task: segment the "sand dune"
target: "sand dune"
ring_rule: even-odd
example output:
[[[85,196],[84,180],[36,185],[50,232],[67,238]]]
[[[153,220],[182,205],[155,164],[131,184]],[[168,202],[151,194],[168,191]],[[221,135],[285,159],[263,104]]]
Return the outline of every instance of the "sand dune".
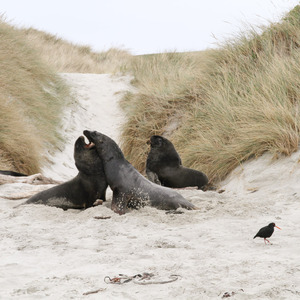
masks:
[[[300,230],[298,226],[300,218],[300,185],[298,181],[300,170],[299,163],[300,151],[289,157],[274,161],[267,155],[240,166],[220,186],[226,191],[220,194],[212,191],[180,190],[181,194],[194,204],[200,207],[200,211],[185,211],[181,214],[169,214],[151,207],[131,211],[121,217],[110,210],[111,191],[108,191],[108,201],[103,205],[82,211],[70,210],[66,211],[56,208],[39,205],[30,205],[12,208],[25,200],[10,200],[5,198],[17,194],[37,191],[41,186],[21,182],[0,184],[0,299],[221,299],[225,294],[235,299],[300,299]],[[84,129],[98,130],[118,141],[120,127],[124,119],[118,104],[120,92],[130,88],[128,77],[112,77],[108,75],[62,74],[72,87],[79,104],[69,103],[64,119],[65,149],[48,154],[51,164],[43,168],[43,175],[59,180],[66,180],[75,176],[77,172],[73,161],[73,144]],[[145,286],[132,281],[121,285],[104,283],[105,276],[113,277],[121,273],[131,276],[147,272],[153,274]],[[270,222],[275,222],[282,230],[276,230],[271,238],[272,245],[265,245],[263,239],[253,238],[257,231]],[[171,275],[178,275],[176,282],[157,284],[169,280]],[[99,290],[94,294],[82,295],[93,290]]]

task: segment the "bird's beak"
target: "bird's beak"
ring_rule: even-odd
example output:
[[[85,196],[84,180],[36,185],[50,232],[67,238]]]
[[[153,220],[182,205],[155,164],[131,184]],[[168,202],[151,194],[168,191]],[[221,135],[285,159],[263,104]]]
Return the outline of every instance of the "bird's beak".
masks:
[[[274,226],[277,228],[281,230],[282,229],[277,226]]]

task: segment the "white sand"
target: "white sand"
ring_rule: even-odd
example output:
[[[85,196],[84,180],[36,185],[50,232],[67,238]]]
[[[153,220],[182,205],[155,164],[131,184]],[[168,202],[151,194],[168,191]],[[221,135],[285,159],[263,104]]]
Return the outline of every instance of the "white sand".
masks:
[[[108,201],[105,205],[81,211],[59,209],[40,205],[30,205],[13,209],[19,201],[6,200],[2,197],[39,188],[25,183],[4,184],[0,186],[0,299],[221,299],[224,293],[234,294],[233,299],[300,299],[300,183],[299,151],[290,157],[272,162],[268,155],[247,163],[235,170],[221,186],[226,191],[221,194],[211,191],[183,190],[179,192],[199,207],[200,211],[186,211],[182,214],[169,214],[149,207],[120,216],[112,212]],[[45,175],[65,180],[77,174],[73,160],[73,144],[84,129],[99,130],[118,141],[119,126],[123,123],[122,114],[117,105],[120,96],[113,93],[128,88],[129,78],[112,78],[107,75],[64,74],[64,76],[78,94],[79,108],[71,104],[64,120],[66,132],[66,149],[59,153],[48,154],[54,166],[43,169]],[[176,282],[161,284],[139,285],[131,281],[121,285],[105,284],[104,276],[112,277],[119,274],[133,275],[149,271],[154,274],[153,280],[167,280],[171,274],[181,275]],[[252,239],[258,229],[273,221],[283,230],[276,229],[271,239],[273,245],[265,245],[262,239]],[[83,293],[102,288],[98,293],[84,296]],[[98,216],[111,218],[107,219],[94,219]]]
[[[133,88],[129,87],[130,77],[126,76],[120,77],[112,77],[106,74],[85,74],[73,73],[71,74],[61,74],[68,84],[70,84],[73,88],[74,99],[69,99],[63,122],[62,132],[65,132],[65,148],[55,153],[48,153],[48,157],[52,165],[44,167],[43,174],[57,179],[68,179],[73,177],[77,170],[74,164],[73,153],[74,141],[81,135],[83,135],[83,130],[96,130],[108,135],[115,140],[119,140],[119,129],[124,121],[124,118],[117,102],[122,98],[122,92]]]

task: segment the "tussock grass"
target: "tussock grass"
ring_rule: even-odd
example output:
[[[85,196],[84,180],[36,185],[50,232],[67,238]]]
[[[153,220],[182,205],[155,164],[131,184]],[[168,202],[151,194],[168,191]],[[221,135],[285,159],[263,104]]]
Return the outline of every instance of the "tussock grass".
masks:
[[[122,133],[123,148],[126,156],[140,170],[144,170],[147,150],[146,141],[152,134],[167,134],[179,152],[185,165],[204,171],[209,177],[211,182],[218,182],[243,161],[259,156],[266,152],[272,152],[275,158],[280,155],[289,155],[298,149],[299,140],[300,50],[300,6],[296,6],[281,22],[263,28],[261,33],[251,30],[221,45],[219,49],[197,54],[164,54],[153,57],[145,57],[135,62],[134,69],[135,83],[138,89],[137,94],[128,94],[125,100],[127,108],[128,121]],[[170,123],[177,125],[172,132],[168,132]]]
[[[28,45],[26,41],[17,29],[7,24],[4,20],[0,19],[0,168],[13,170],[29,174],[38,172],[43,162],[43,152],[54,144],[59,143],[60,137],[57,133],[57,129],[60,123],[60,112],[64,102],[64,97],[68,95],[68,90],[64,85],[60,78],[46,65],[41,61],[37,53]]]
[[[126,66],[131,59],[131,54],[126,50],[115,48],[111,48],[106,51],[98,52],[93,51],[90,46],[83,46],[74,44],[56,36],[48,33],[31,28],[27,29],[20,29],[21,34],[24,35],[32,47],[35,48],[45,63],[53,67],[57,72],[76,73],[114,73],[123,72],[126,70]]]
[[[8,169],[30,174],[39,172],[46,159],[43,154],[47,150],[51,150],[52,146],[61,142],[59,126],[64,104],[64,98],[70,96],[68,89],[56,72],[99,73],[109,73],[126,72],[126,66],[133,57],[125,50],[114,48],[101,52],[93,52],[89,46],[76,45],[50,34],[31,28],[18,28],[8,24],[4,18],[0,18],[0,169]]]
[[[178,123],[182,116],[182,112],[188,110],[188,108],[195,99],[195,84],[193,81],[195,77],[194,73],[201,69],[203,59],[194,58],[194,54],[176,53],[162,53],[162,54],[139,56],[134,59],[132,63],[131,68],[135,78],[133,82],[138,88],[138,93],[128,93],[122,101],[122,105],[127,115],[127,123],[122,132],[122,147],[126,156],[139,170],[143,170],[145,165],[145,157],[147,152],[146,141],[152,134],[161,134],[165,132],[169,132],[169,128]],[[169,122],[174,122],[171,126]]]

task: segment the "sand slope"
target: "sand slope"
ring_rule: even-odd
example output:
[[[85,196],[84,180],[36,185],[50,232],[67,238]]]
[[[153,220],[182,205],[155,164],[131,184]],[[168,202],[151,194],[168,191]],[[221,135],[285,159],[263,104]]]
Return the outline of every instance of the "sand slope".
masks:
[[[300,230],[298,226],[300,216],[299,151],[291,157],[273,162],[268,155],[247,163],[235,170],[221,186],[226,191],[222,194],[192,190],[179,190],[192,203],[200,207],[200,211],[186,211],[182,214],[169,214],[149,207],[120,216],[111,211],[109,200],[104,205],[82,211],[68,211],[40,205],[30,205],[13,209],[15,205],[24,200],[14,201],[2,198],[13,194],[37,190],[39,186],[22,183],[2,184],[0,190],[0,299],[221,299],[226,292],[234,299],[300,299]],[[86,129],[96,129],[118,140],[119,127],[124,120],[122,114],[117,105],[120,95],[114,93],[129,88],[129,77],[116,78],[105,75],[63,74],[67,81],[71,84],[80,104],[79,108],[71,103],[64,119],[66,131],[66,148],[60,152],[48,153],[53,165],[42,170],[45,175],[63,180],[74,177],[76,173],[72,157],[74,140]],[[106,284],[103,277],[121,274],[133,275],[145,272],[153,273],[152,281],[163,281],[175,274],[180,276],[174,283],[139,285],[132,281],[121,285]],[[273,221],[283,230],[276,229],[271,239],[273,245],[265,245],[262,239],[252,239],[258,229]],[[82,295],[88,291],[104,289],[95,294]],[[94,217],[109,217],[104,219]]]

